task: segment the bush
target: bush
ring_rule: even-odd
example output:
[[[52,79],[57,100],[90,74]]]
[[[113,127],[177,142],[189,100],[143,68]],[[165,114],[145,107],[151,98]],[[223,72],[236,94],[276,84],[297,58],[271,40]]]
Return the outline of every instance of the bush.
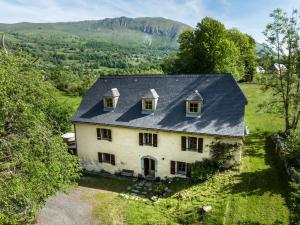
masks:
[[[208,159],[204,159],[203,161],[196,162],[192,164],[191,165],[191,177],[195,179],[200,181],[204,181],[211,177],[212,175],[218,171],[218,169],[217,164],[213,161]]]
[[[235,152],[240,148],[240,144],[236,143],[232,144],[230,143],[226,143],[219,141],[215,142],[213,142],[210,146],[212,157],[212,161],[214,161],[217,165],[218,168],[223,168],[227,166],[228,164],[234,157]]]

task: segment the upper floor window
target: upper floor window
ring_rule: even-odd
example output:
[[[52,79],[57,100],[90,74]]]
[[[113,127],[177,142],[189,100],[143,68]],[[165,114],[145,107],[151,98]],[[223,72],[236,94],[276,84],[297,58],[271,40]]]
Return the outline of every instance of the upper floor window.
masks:
[[[113,99],[109,97],[105,97],[104,99],[105,103],[105,108],[113,108]]]
[[[189,105],[189,112],[194,113],[198,113],[199,111],[199,103],[194,102],[190,102]]]
[[[139,133],[139,145],[146,145],[150,146],[157,147],[157,134],[147,133]]]
[[[203,103],[203,99],[199,92],[196,89],[191,95],[186,98],[186,116],[192,116],[190,117],[199,116],[201,114]]]
[[[100,140],[105,140],[112,141],[112,139],[111,130],[109,129],[102,128],[98,128],[96,129],[97,133],[97,139]]]
[[[189,137],[183,136],[181,138],[181,150],[184,151],[195,151],[201,153],[203,152],[203,138],[192,137],[188,136]]]
[[[146,94],[142,96],[142,113],[143,113],[147,114],[152,113],[156,110],[159,96],[155,90],[156,89],[150,89]]]
[[[117,105],[117,104],[120,94],[117,88],[112,88],[105,93],[103,97],[103,101],[104,111],[111,111],[115,109]]]
[[[152,100],[145,100],[145,110],[152,110],[153,109],[152,104]]]

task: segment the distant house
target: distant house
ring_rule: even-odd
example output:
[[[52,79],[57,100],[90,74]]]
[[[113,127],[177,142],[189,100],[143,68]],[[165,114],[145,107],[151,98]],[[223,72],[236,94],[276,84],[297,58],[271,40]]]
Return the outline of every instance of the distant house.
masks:
[[[280,73],[281,70],[281,72],[285,72],[287,71],[287,67],[283,64],[273,63],[275,64],[271,65],[269,69],[271,72]]]
[[[72,119],[75,127],[77,147],[77,152],[81,165],[88,171],[99,171],[103,170],[112,173],[117,173],[123,171],[131,171],[134,176],[157,177],[189,176],[190,164],[210,157],[210,143],[219,140],[229,143],[242,143],[244,135],[244,112],[247,100],[234,78],[229,74],[205,74],[203,75],[147,75],[105,76],[100,77],[87,93]],[[235,162],[239,162],[241,158],[241,151],[235,155]]]
[[[256,73],[259,74],[264,74],[265,73],[265,69],[261,66],[257,66],[256,69]]]

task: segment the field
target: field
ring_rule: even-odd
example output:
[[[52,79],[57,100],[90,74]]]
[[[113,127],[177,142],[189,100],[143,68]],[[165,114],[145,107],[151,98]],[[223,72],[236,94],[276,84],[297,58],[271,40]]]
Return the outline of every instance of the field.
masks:
[[[113,179],[109,180],[103,178],[99,178],[90,185],[96,187],[109,191],[110,192],[99,193],[94,200],[94,219],[101,224],[128,224],[132,225],[147,224],[209,224],[214,225],[218,224],[239,225],[245,224],[249,225],[276,224],[289,224],[289,211],[287,207],[286,197],[288,188],[283,171],[274,158],[266,140],[268,133],[278,131],[283,128],[283,119],[275,114],[271,114],[259,109],[259,104],[264,104],[264,100],[271,97],[270,93],[261,91],[257,85],[251,84],[243,84],[241,86],[247,97],[249,102],[246,110],[246,125],[250,127],[251,134],[247,136],[243,156],[242,164],[239,168],[220,173],[205,182],[196,185],[180,182],[173,185],[174,195],[159,202],[153,203],[149,200],[142,201],[123,199],[118,193],[123,192],[128,184],[126,181],[117,181]],[[60,100],[68,102],[75,109],[81,98],[71,98],[60,94]],[[213,210],[203,217],[199,212],[199,208],[208,204],[212,205]]]

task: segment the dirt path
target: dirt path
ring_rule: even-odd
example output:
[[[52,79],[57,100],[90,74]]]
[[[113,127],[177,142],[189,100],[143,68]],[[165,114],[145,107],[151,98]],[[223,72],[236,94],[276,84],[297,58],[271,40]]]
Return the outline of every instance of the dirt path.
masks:
[[[97,193],[103,191],[95,189],[84,187],[79,187],[72,190],[67,194],[63,193],[59,193],[55,196],[48,199],[45,207],[41,211],[38,217],[37,217],[35,225],[97,225],[92,219],[92,214],[93,206],[92,202],[93,196]]]

